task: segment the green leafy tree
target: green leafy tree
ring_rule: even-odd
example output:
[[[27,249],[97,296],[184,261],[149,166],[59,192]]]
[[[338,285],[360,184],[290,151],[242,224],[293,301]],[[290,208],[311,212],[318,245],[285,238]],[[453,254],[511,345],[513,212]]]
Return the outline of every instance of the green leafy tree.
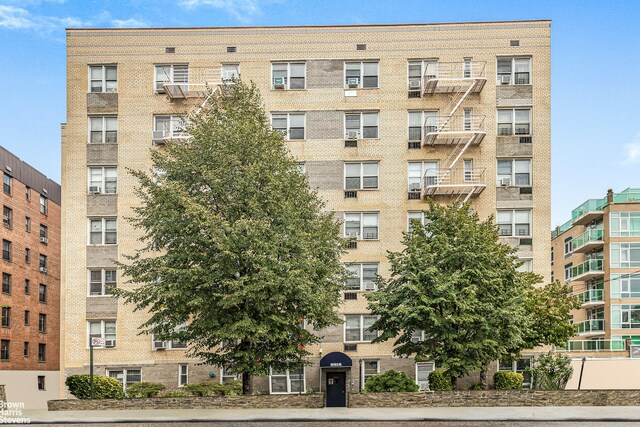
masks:
[[[526,294],[531,285],[541,280],[539,276],[517,271],[517,260],[513,249],[501,243],[492,217],[483,221],[465,204],[442,206],[431,202],[425,214],[425,226],[414,221],[412,231],[403,237],[404,251],[388,254],[392,276],[387,280],[380,280],[379,291],[369,296],[369,307],[379,318],[371,328],[382,331],[377,341],[395,340],[395,354],[402,356],[414,355],[435,361],[451,377],[454,384],[456,379],[472,372],[485,369],[489,362],[507,357],[526,345],[523,332],[530,322],[525,309]],[[425,330],[425,340],[412,342],[412,333],[419,330]]]
[[[533,358],[530,370],[532,387],[533,389],[548,390],[563,390],[574,372],[571,366],[571,358],[561,354],[549,352],[537,356]]]
[[[317,331],[341,322],[335,311],[346,274],[340,260],[344,247],[340,224],[324,207],[316,192],[311,191],[306,177],[298,171],[295,159],[289,154],[281,133],[271,129],[256,86],[237,81],[210,99],[206,106],[191,116],[187,129],[191,137],[188,141],[167,143],[165,150],[155,150],[151,154],[155,172],[131,171],[138,181],[136,192],[142,204],[135,208],[132,222],[142,233],[143,247],[120,266],[133,285],[119,290],[119,296],[138,310],[149,310],[150,318],[141,328],[162,340],[176,340],[190,344],[188,355],[207,363],[231,369],[243,375],[243,394],[251,393],[251,376],[268,374],[269,369],[294,369],[306,364],[307,346],[319,341],[321,337],[300,327],[303,319]]]

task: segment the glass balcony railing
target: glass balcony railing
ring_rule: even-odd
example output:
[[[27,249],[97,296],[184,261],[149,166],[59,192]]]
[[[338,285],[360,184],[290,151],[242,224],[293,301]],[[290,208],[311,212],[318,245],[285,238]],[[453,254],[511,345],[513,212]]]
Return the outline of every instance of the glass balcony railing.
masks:
[[[625,203],[640,202],[640,189],[636,188],[628,188],[620,193],[615,193],[613,199],[614,203]]]
[[[597,302],[604,302],[604,289],[591,289],[586,291],[585,291],[576,295],[581,304],[585,304]]]
[[[591,211],[598,211],[603,209],[607,202],[606,198],[601,199],[590,199],[585,202],[581,205],[576,208],[572,211],[572,221]]]
[[[616,340],[612,339],[610,340],[569,340],[563,347],[557,347],[557,350],[570,352],[581,351],[626,351],[625,340]]]
[[[590,243],[601,242],[603,241],[604,231],[601,229],[589,229],[583,233],[572,240],[573,251],[576,251]]]
[[[604,319],[592,319],[581,322],[577,323],[577,333],[580,334],[595,333],[604,332]]]
[[[604,274],[603,269],[603,259],[591,259],[572,268],[572,273],[571,277],[575,279],[580,276],[590,273],[600,273]]]
[[[551,237],[553,239],[564,232],[570,229],[572,226],[573,221],[569,220],[560,226],[556,229],[552,230]]]

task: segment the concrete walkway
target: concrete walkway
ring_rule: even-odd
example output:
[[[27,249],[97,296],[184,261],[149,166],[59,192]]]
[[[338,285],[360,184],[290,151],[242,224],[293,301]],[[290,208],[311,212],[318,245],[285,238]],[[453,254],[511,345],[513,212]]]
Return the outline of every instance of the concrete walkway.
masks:
[[[198,423],[207,421],[216,423],[285,421],[294,422],[318,422],[335,423],[375,421],[532,421],[542,422],[555,421],[627,422],[640,423],[640,407],[518,407],[472,408],[361,408],[285,409],[228,409],[152,410],[68,411],[23,410],[23,417],[29,418],[31,423],[48,424],[115,423],[161,423],[165,422]]]

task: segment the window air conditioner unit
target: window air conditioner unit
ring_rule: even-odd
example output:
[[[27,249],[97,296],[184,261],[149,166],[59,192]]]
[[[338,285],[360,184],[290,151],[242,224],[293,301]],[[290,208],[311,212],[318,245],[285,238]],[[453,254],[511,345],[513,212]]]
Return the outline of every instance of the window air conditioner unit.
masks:
[[[282,77],[276,77],[274,78],[273,79],[273,83],[274,89],[285,89],[285,79]]]
[[[500,181],[500,186],[510,186],[511,184],[511,178],[509,177],[505,177],[507,178],[501,178]]]
[[[420,183],[412,183],[411,185],[410,183],[409,190],[412,191],[419,191],[421,190],[421,186]]]
[[[230,83],[232,82],[234,77],[235,77],[235,73],[230,71],[226,71],[228,72],[225,72],[222,78],[222,82],[225,83]]]
[[[105,347],[115,347],[116,343],[116,340],[105,340]]]
[[[165,140],[165,132],[162,130],[155,130],[157,131],[153,131],[152,139],[154,143],[159,144],[164,144]]]
[[[420,89],[421,83],[419,79],[414,79],[416,80],[410,80],[409,83],[409,89],[413,89],[415,90]]]
[[[44,243],[47,244],[48,242],[48,238],[46,237],[40,237],[40,243]]]
[[[357,77],[349,77],[351,78],[347,78],[347,84],[349,88],[358,88],[359,84],[359,78]]]
[[[503,76],[499,76],[498,79],[499,83],[504,85],[505,84],[510,84],[511,80],[511,76],[507,75],[501,75]]]
[[[101,187],[97,186],[90,186],[89,188],[89,192],[93,194],[100,194],[101,192]]]
[[[40,267],[40,271],[41,273],[45,273],[47,272],[47,268],[45,267]]]
[[[168,81],[166,82],[162,81],[157,81],[156,84],[156,93],[160,93],[158,94],[165,93],[164,83],[171,83]]]
[[[365,283],[364,286],[364,290],[367,291],[375,291],[376,289],[376,287],[375,283]]]
[[[357,140],[359,137],[359,132],[357,131],[348,131],[346,134],[346,139],[349,140]]]
[[[153,349],[156,350],[165,350],[167,347],[167,342],[165,341],[154,341],[153,344]]]
[[[357,232],[350,232],[348,235],[349,238],[353,238],[358,239],[359,237],[359,233]]]

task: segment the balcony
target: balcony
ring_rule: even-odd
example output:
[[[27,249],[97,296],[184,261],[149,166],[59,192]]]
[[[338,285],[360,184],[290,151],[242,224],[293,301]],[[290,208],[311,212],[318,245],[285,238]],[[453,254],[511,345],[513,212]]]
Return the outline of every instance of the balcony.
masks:
[[[484,128],[485,116],[475,116],[466,117],[459,115],[460,116],[438,117],[428,116],[425,121],[423,145],[456,145],[462,142],[472,145],[479,145],[486,134]]]
[[[466,196],[465,201],[471,197],[479,195],[486,187],[484,176],[485,168],[460,168],[432,169],[428,169],[424,175],[423,197],[444,196]]]
[[[582,305],[582,308],[587,308],[595,306],[604,304],[604,289],[591,289],[577,294],[576,295],[578,299]]]
[[[604,265],[603,259],[592,259],[584,262],[572,268],[571,273],[572,280],[577,281],[586,281],[595,278],[604,276],[603,263]]]
[[[486,63],[481,61],[468,61],[466,62],[430,62],[426,64],[425,71],[423,78],[423,88],[424,94],[449,93],[453,93],[470,89],[470,93],[480,93],[486,82]]]
[[[572,247],[574,253],[580,253],[589,252],[595,249],[601,248],[604,244],[603,235],[604,237],[604,231],[601,229],[589,229],[583,233],[572,240]]]
[[[573,225],[585,225],[590,223],[595,220],[601,218],[604,213],[603,208],[606,204],[606,198],[604,199],[590,199],[572,211],[572,219]]]
[[[564,347],[557,347],[557,351],[576,352],[591,352],[610,351],[614,352],[621,351],[627,351],[626,347],[625,340],[617,340],[612,339],[608,340],[568,340]]]
[[[577,327],[577,334],[581,336],[586,336],[599,335],[604,334],[604,323],[605,323],[604,319],[592,319],[576,323]]]
[[[219,69],[184,68],[186,69],[178,69],[174,70],[171,76],[165,76],[165,81],[157,83],[157,90],[165,93],[170,100],[207,97],[209,91],[218,88],[222,83]]]

